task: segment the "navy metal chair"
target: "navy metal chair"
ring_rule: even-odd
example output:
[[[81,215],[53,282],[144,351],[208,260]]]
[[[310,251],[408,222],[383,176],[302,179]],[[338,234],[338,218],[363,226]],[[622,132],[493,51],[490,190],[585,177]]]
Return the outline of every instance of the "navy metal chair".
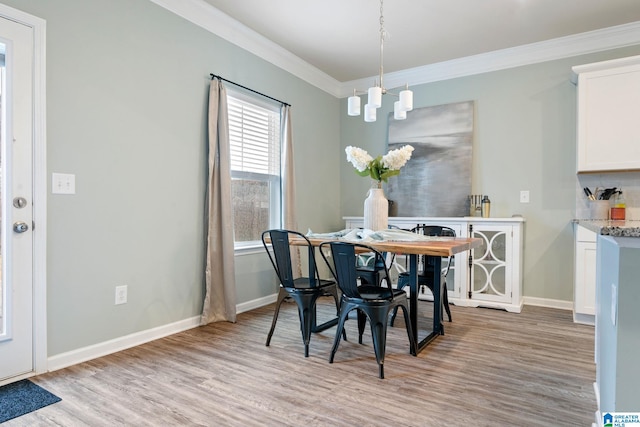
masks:
[[[358,273],[356,267],[356,252],[371,252],[382,259],[382,254],[369,246],[355,243],[337,242],[325,242],[320,245],[320,252],[334,276],[342,293],[338,325],[329,361],[332,364],[344,330],[344,324],[352,310],[357,310],[359,341],[361,345],[364,329],[368,318],[370,324],[374,350],[379,369],[379,377],[384,379],[384,362],[386,343],[388,317],[393,308],[402,307],[410,346],[410,353],[415,355],[417,346],[412,334],[409,316],[407,294],[402,290],[397,290],[392,288],[390,281],[386,281],[386,287],[379,284],[359,284]],[[325,252],[330,249],[332,264]],[[389,277],[389,271],[383,262],[386,277]]]
[[[422,224],[415,227],[410,231],[428,236],[456,237],[455,230],[449,227],[433,225],[426,225]],[[434,268],[433,264],[429,262],[429,258],[425,256],[421,256],[420,262],[423,266],[423,270],[418,275],[418,287],[426,286],[433,293],[433,280]],[[443,275],[444,280],[442,280],[443,288],[441,295],[442,304],[450,322],[452,321],[451,313],[449,305],[448,294],[446,287],[446,278],[453,262],[453,256],[449,258],[446,269]],[[410,283],[409,272],[399,274],[397,284],[397,288],[402,289]],[[395,309],[391,319],[391,325],[393,325],[397,312]]]
[[[320,332],[337,324],[337,317],[327,321],[321,325],[317,325],[316,312],[316,302],[319,297],[327,295],[333,296],[336,307],[336,317],[339,309],[339,302],[336,281],[321,279],[316,266],[315,249],[304,235],[295,231],[275,229],[263,232],[262,237],[263,244],[280,282],[280,286],[271,327],[267,337],[266,346],[269,346],[276,324],[281,304],[289,296],[297,303],[302,337],[305,349],[305,357],[308,357],[311,333]],[[302,253],[307,252],[308,276],[295,277],[293,271],[290,238],[297,238],[304,242],[304,246],[296,246]],[[268,249],[270,244],[272,250]]]
[[[368,254],[358,255],[356,259],[357,263],[357,272],[360,279],[368,284],[380,285],[383,280],[389,278],[389,276],[385,276],[385,262],[387,267],[395,262],[395,254],[382,253],[383,259],[372,255],[368,257]],[[400,229],[399,227],[392,225],[388,225],[388,229]]]

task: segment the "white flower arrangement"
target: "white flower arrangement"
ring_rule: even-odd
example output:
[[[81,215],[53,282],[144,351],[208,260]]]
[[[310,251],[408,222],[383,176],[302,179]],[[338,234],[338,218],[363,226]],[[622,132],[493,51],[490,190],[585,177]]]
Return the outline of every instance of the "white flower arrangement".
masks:
[[[388,177],[396,176],[400,174],[400,170],[407,162],[411,157],[414,148],[410,145],[406,145],[401,148],[389,151],[386,155],[374,158],[361,148],[349,146],[345,149],[347,157],[347,161],[351,162],[360,176],[369,176],[377,182],[379,188],[381,181],[387,182]]]

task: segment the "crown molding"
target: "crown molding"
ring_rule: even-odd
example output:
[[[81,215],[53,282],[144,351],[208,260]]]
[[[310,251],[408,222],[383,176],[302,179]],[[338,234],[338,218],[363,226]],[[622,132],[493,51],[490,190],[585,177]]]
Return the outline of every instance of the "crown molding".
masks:
[[[235,20],[202,0],[149,0],[162,7],[220,37],[292,74],[334,96],[339,97],[340,82],[278,45],[256,32]]]
[[[385,73],[385,86],[392,88],[403,86],[407,83],[413,85],[429,83],[534,64],[554,60],[640,44],[640,22],[626,24],[525,45],[485,53],[423,66],[391,73]],[[353,92],[353,88],[366,88],[370,84],[372,77],[341,83],[340,97],[349,97]]]
[[[640,22],[631,23],[577,34],[511,48],[504,49],[385,74],[385,86],[392,88],[408,85],[417,85],[512,68],[575,56],[640,44]],[[332,95],[341,98],[351,96],[354,88],[366,89],[375,76],[344,82],[340,82],[230,17],[202,0],[149,0],[156,4],[240,47]]]

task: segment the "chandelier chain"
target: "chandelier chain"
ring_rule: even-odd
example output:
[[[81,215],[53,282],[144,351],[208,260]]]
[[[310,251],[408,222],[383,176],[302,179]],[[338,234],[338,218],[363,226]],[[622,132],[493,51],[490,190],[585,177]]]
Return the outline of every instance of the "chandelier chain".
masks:
[[[379,19],[380,25],[380,56],[379,79],[379,85],[382,90],[382,93],[385,94],[387,89],[384,88],[383,79],[384,70],[383,69],[384,40],[385,36],[384,22],[383,7],[383,0],[380,0],[380,21]]]
[[[374,79],[374,85],[367,90],[368,97],[368,101],[365,107],[364,121],[368,122],[372,122],[376,121],[376,110],[382,106],[382,95],[389,94],[398,97],[398,101],[394,101],[394,113],[393,118],[396,120],[404,120],[407,116],[407,112],[413,110],[413,93],[409,89],[408,84],[398,94],[388,91],[384,86],[384,41],[389,35],[386,30],[384,24],[384,17],[383,0],[379,0],[380,4],[380,14],[379,21],[380,27],[379,31],[380,35],[380,51],[379,80]],[[348,97],[348,105],[347,112],[349,116],[356,116],[360,115],[361,107],[361,100],[357,93],[356,89],[354,89],[353,96]]]

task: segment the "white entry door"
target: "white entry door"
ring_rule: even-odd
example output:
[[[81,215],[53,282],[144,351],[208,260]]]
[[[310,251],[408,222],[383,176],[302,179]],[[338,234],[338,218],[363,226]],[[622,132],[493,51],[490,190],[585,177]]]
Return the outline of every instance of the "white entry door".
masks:
[[[34,371],[34,342],[33,229],[33,178],[34,120],[33,111],[34,36],[32,28],[0,16],[0,52],[3,58],[0,70],[1,90],[0,139],[1,148],[0,155],[0,187],[2,203],[0,209],[0,272],[0,382],[9,378],[25,376]]]

